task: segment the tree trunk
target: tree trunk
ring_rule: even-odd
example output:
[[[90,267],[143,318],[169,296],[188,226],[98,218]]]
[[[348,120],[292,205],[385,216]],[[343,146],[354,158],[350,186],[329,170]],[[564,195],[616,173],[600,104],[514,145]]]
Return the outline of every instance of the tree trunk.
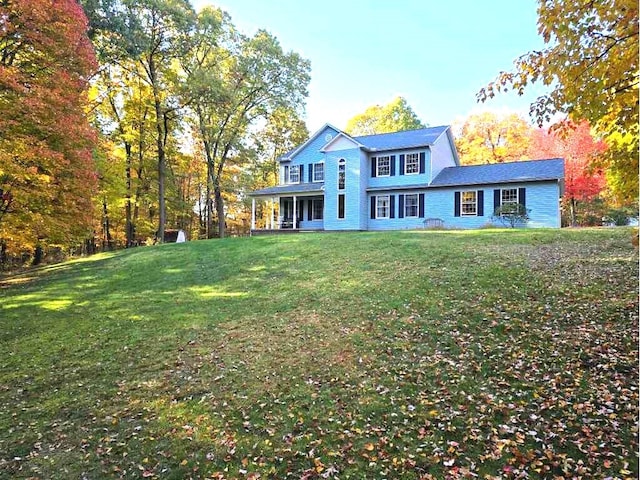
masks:
[[[133,246],[134,240],[134,235],[132,219],[132,204],[131,197],[132,199],[131,167],[131,155],[132,157],[131,146],[129,143],[125,143],[126,157],[126,203],[125,207],[126,217],[126,248]]]
[[[35,248],[33,262],[32,260],[32,265],[36,266],[42,263],[43,258],[44,254],[42,246],[39,242]]]
[[[218,233],[220,238],[224,238],[225,234],[225,228],[224,205],[223,200],[219,184],[214,184],[215,205],[218,223]]]
[[[155,63],[152,56],[149,62],[149,74],[153,92],[155,112],[156,116],[156,134],[158,181],[158,205],[159,207],[158,228],[156,236],[158,242],[163,243],[165,230],[166,218],[165,196],[166,162],[164,139],[166,135],[163,120],[165,120],[162,110],[159,88],[157,84],[156,69]]]
[[[575,227],[577,225],[576,214],[576,202],[575,198],[572,197],[570,200],[570,217],[571,225]]]
[[[110,251],[113,249],[111,233],[110,232],[110,225],[108,213],[108,207],[106,198],[103,199],[103,252],[105,249]]]

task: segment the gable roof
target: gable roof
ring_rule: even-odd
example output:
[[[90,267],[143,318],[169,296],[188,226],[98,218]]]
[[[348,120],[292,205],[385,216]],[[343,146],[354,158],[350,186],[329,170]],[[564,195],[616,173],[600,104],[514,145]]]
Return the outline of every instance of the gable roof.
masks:
[[[306,140],[305,142],[289,151],[277,158],[279,162],[291,160],[296,153],[297,153],[321,134],[325,129],[329,128],[335,131],[335,135],[343,132],[341,130],[328,123],[324,125]]]
[[[374,151],[379,150],[391,150],[420,147],[433,145],[438,138],[450,127],[447,126],[439,126],[413,130],[403,131],[391,133],[370,135],[353,137],[354,140],[363,145],[366,149]]]
[[[564,179],[564,160],[560,158],[551,159],[491,164],[453,167],[444,168],[431,183],[431,187],[486,184],[552,180]]]
[[[339,139],[343,138],[353,143],[357,147],[362,148],[366,147],[360,143],[353,137],[342,131],[340,131],[319,150],[324,153],[331,145]]]

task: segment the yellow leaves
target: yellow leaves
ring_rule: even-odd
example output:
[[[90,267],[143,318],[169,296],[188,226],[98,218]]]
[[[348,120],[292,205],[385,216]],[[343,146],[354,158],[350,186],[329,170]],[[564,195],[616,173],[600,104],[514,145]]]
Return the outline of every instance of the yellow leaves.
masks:
[[[373,443],[367,443],[366,445],[365,443],[364,449],[368,451],[373,451],[374,449],[375,448]]]

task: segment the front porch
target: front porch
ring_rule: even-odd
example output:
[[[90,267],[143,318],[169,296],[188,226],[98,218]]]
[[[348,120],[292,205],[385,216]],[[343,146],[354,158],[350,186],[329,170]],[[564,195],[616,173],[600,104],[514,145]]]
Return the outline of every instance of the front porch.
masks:
[[[266,198],[256,197],[252,199],[251,234],[314,232],[324,231],[324,196],[316,194],[308,194],[304,195],[291,195]]]

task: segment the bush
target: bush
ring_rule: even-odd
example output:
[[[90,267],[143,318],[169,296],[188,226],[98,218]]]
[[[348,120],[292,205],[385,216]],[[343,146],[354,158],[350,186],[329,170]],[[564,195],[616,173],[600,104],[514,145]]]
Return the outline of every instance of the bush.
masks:
[[[517,226],[524,226],[529,220],[529,214],[530,210],[526,209],[524,205],[520,204],[505,204],[495,209],[492,219],[498,221],[504,225],[513,228]]]

